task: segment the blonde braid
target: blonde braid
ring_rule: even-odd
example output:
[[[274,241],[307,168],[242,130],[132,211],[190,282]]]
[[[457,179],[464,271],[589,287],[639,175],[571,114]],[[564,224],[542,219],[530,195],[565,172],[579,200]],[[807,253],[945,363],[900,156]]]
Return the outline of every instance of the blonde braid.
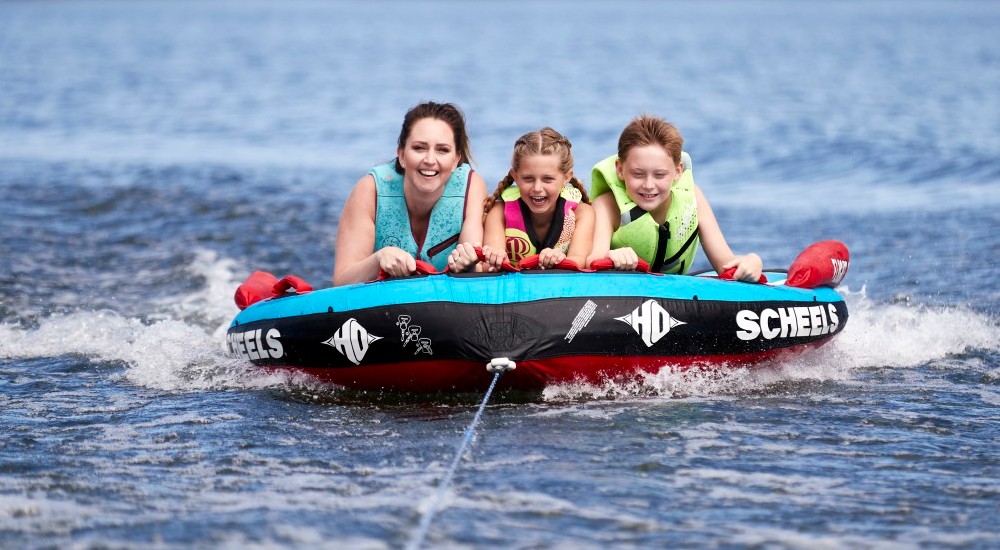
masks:
[[[500,200],[503,192],[514,180],[513,176],[509,173],[504,179],[500,181],[496,189],[492,195],[487,197],[484,200],[484,213],[489,213],[489,212],[497,201]]]
[[[585,204],[590,204],[590,200],[587,192],[585,188],[579,179],[574,176],[570,179],[569,183],[574,187],[581,192],[582,196],[581,202]]]

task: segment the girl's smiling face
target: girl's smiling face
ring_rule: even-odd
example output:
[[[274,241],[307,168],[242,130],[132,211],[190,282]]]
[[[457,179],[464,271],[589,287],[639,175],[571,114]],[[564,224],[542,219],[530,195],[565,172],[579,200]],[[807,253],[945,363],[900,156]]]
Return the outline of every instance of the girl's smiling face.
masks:
[[[632,148],[625,159],[616,161],[617,176],[625,183],[628,196],[641,208],[647,212],[664,213],[669,206],[670,190],[671,186],[680,176],[683,171],[683,166],[675,162],[663,147],[656,145],[645,145]]]
[[[511,174],[517,184],[522,201],[527,204],[532,214],[550,214],[554,212],[557,200],[563,188],[573,175],[560,171],[560,159],[556,155],[548,154],[541,155],[527,155],[520,159],[518,169]]]

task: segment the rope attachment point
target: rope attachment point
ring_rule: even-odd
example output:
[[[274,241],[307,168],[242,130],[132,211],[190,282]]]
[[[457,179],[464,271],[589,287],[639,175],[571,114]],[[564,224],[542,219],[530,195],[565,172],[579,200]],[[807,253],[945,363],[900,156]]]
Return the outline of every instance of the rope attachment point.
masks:
[[[494,358],[486,365],[486,370],[491,373],[502,373],[516,369],[516,363],[508,358],[504,357],[497,357],[499,358]]]

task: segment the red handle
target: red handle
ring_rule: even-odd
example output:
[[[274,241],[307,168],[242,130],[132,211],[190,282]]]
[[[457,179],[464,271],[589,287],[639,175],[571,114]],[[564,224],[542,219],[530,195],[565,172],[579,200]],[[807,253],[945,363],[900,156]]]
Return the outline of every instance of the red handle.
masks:
[[[312,286],[300,277],[293,275],[286,275],[285,277],[275,283],[272,289],[274,296],[280,296],[290,289],[294,288],[296,292],[300,294],[310,292],[314,289]]]
[[[501,266],[501,272],[516,272],[521,270],[512,264],[508,260],[504,260]],[[482,262],[487,262],[483,252],[481,247],[475,247],[478,259]]]
[[[530,270],[539,269],[540,256],[536,254],[521,259],[518,265],[521,270]],[[565,258],[550,269],[559,269],[575,271],[581,271],[581,270],[577,263],[567,258]]]
[[[419,260],[415,260],[415,274],[428,275],[439,274],[440,272],[431,264],[425,261]],[[385,271],[380,269],[378,276],[376,281],[386,280],[392,277]]]
[[[430,275],[439,273],[435,267],[431,264],[427,262],[420,260],[415,260],[416,268],[415,272],[419,274]]]
[[[590,269],[597,271],[602,271],[614,269],[614,262],[609,258],[601,258],[591,262]],[[635,271],[645,273],[650,273],[650,268],[648,262],[640,258]]]
[[[719,274],[718,278],[722,280],[734,280],[734,275],[738,266],[732,266]],[[763,284],[767,283],[767,279],[765,275],[761,274],[760,278],[756,282],[756,284]]]

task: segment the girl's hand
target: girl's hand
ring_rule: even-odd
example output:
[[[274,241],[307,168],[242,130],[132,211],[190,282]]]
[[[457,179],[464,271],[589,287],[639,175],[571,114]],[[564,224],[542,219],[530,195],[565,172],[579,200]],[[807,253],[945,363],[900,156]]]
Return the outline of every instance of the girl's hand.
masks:
[[[501,268],[504,262],[508,260],[505,250],[493,248],[488,245],[484,245],[482,249],[485,261],[488,267],[486,272],[498,272]]]
[[[455,249],[450,254],[448,260],[448,267],[453,272],[464,272],[475,266],[478,262],[478,256],[472,243],[468,242],[464,242],[457,245]]]
[[[551,248],[545,248],[539,254],[539,267],[542,269],[546,269],[554,267],[564,260],[566,258],[566,254],[559,250]]]
[[[379,250],[377,253],[379,268],[391,277],[401,277],[411,275],[416,271],[416,265],[414,257],[405,251],[397,247],[386,247]]]
[[[630,247],[616,249],[608,251],[608,258],[611,259],[616,270],[627,271],[634,271],[638,266],[639,257],[636,252]]]
[[[736,265],[737,268],[733,276],[734,280],[750,282],[757,282],[760,278],[762,271],[762,260],[755,252],[741,256],[737,256],[723,265],[723,271]]]

